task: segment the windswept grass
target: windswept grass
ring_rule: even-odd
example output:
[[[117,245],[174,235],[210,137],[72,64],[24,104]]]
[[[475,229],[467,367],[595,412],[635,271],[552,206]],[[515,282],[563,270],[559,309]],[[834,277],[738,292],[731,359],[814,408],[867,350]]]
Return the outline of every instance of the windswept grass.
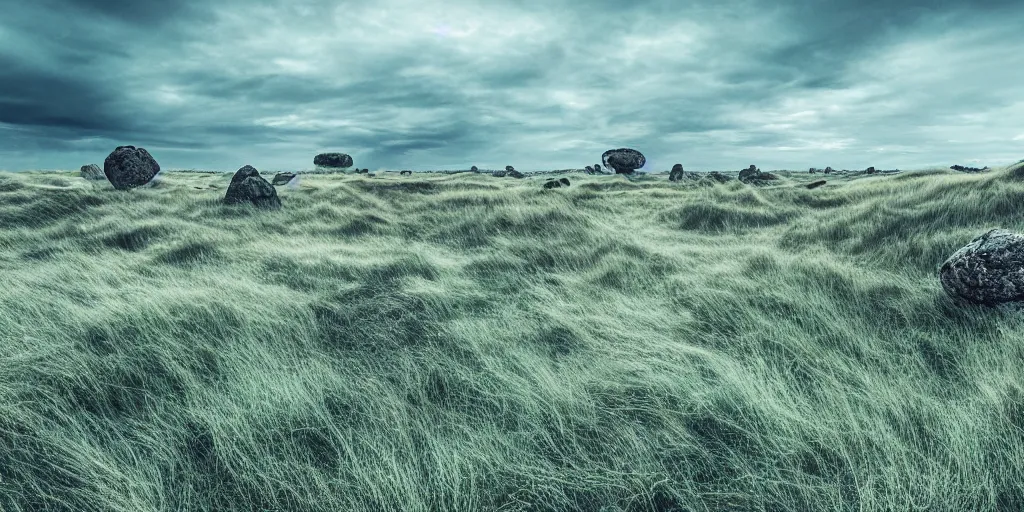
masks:
[[[571,187],[542,191],[543,177],[504,179],[474,174],[397,176],[303,175],[299,187],[278,187],[284,208],[272,211],[219,202],[231,177],[164,173],[159,187],[122,191],[66,173],[0,174],[0,510],[319,510],[684,511],[745,510],[1024,510],[1024,315],[953,302],[942,291],[934,270],[954,251],[993,226],[1024,232],[1024,180],[1014,168],[973,175],[928,170],[888,176],[834,177],[814,191],[801,186],[819,177],[793,173],[765,187],[612,176],[571,175]]]

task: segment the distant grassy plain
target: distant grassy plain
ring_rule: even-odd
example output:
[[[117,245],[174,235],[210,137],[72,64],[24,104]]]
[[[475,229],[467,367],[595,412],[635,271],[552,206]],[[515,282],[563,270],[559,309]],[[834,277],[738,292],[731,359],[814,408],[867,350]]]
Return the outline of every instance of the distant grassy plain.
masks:
[[[69,172],[0,174],[0,509],[97,511],[220,510],[422,511],[1022,510],[1024,503],[1024,315],[955,303],[942,292],[935,270],[953,252],[993,226],[1024,232],[1024,180],[1002,168],[975,175],[935,169],[881,176],[841,177],[790,173],[776,185],[669,183],[665,175],[638,177],[568,175],[572,187],[542,191],[543,178],[511,179],[469,174],[302,175],[298,188],[278,187],[284,208],[275,212],[220,204],[231,174],[165,173],[157,187],[120,191]],[[823,177],[829,184],[809,191],[801,185]]]

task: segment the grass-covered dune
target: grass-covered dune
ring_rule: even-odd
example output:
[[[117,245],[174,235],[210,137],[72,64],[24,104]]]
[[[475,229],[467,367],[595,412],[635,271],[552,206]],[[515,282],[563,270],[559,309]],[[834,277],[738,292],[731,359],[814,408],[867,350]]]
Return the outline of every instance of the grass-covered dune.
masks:
[[[298,187],[279,186],[280,211],[220,204],[231,174],[166,173],[157,187],[120,191],[70,172],[0,173],[0,505],[3,511],[312,510],[336,511],[861,510],[1021,510],[1024,506],[1024,314],[956,303],[943,292],[935,271],[949,255],[992,227],[1024,232],[1024,179],[1003,168],[976,175],[933,169],[885,176],[827,177],[828,185],[809,191],[802,185],[823,176],[792,173],[770,186],[668,182],[665,176],[638,177],[569,175],[571,187],[542,191],[543,176],[516,180],[469,174],[302,175]]]

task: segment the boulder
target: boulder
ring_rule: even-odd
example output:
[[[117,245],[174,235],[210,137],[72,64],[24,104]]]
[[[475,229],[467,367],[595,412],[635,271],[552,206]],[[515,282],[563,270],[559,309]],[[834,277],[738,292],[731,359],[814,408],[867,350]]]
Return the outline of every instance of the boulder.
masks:
[[[400,170],[400,175],[411,175],[413,171],[409,170],[402,170],[401,172]]]
[[[588,165],[584,169],[585,174],[591,175],[595,172],[593,167]]]
[[[133,146],[119,146],[105,158],[103,172],[115,189],[126,190],[144,185],[160,172],[160,166],[152,156],[143,148],[137,148]]]
[[[102,169],[96,164],[89,164],[81,166],[80,171],[80,176],[86,179],[91,180],[105,180],[107,179]]]
[[[475,173],[479,172],[477,166],[473,165],[475,166],[471,166],[470,171]]]
[[[522,173],[513,169],[514,170],[507,171],[505,175],[505,176],[520,179],[525,177],[526,176]]]
[[[339,168],[346,168],[353,165],[352,157],[343,153],[322,153],[315,156],[313,163],[317,166]]]
[[[722,173],[715,171],[713,171],[706,174],[705,178],[715,181],[719,183],[725,183],[731,180],[731,177]]]
[[[543,188],[548,189],[555,188],[559,188],[565,186],[570,186],[570,181],[564,177],[557,180],[553,179],[549,179],[548,181],[543,184]]]
[[[602,162],[606,167],[610,167],[614,170],[616,174],[630,174],[645,165],[646,160],[643,154],[636,150],[628,148],[620,148],[606,151],[602,155]]]
[[[234,174],[227,190],[224,200],[225,204],[233,204],[251,202],[257,207],[272,208],[281,208],[281,203],[275,188],[263,178],[255,168],[250,165],[245,165]]]
[[[758,185],[764,184],[768,181],[777,180],[779,177],[771,173],[759,171],[753,164],[749,167],[741,171],[740,172],[738,177],[741,182],[749,184]]]
[[[981,172],[985,171],[989,169],[987,166],[983,168],[969,167],[958,165],[954,165],[949,168],[962,172]]]
[[[873,166],[868,168],[864,172],[868,174],[872,174],[876,173],[876,170]]]
[[[672,168],[669,175],[669,181],[674,182],[678,182],[683,178],[684,170],[682,164],[676,163]]]
[[[830,167],[826,167],[824,171],[823,170],[824,174],[831,174],[833,171],[834,170]]]
[[[510,172],[515,170],[513,166],[509,165],[508,164],[505,168],[506,173],[507,172]]]
[[[826,180],[818,180],[813,182],[806,185],[807,190],[808,189],[813,189],[822,186],[826,184]]]
[[[602,168],[600,164],[596,164],[595,163],[594,168],[595,173],[602,173]]]
[[[493,171],[492,174],[493,177],[505,177],[508,171]]]
[[[812,174],[817,173],[819,170],[816,168],[811,167],[808,172]]]
[[[288,183],[294,179],[296,175],[295,173],[287,172],[279,172],[273,177],[272,181],[272,185],[284,185]]]
[[[952,297],[964,299],[972,303],[993,306],[1013,302],[1024,302],[1024,235],[1001,229],[991,229],[954,253],[944,262],[939,271],[939,277],[944,290]]]

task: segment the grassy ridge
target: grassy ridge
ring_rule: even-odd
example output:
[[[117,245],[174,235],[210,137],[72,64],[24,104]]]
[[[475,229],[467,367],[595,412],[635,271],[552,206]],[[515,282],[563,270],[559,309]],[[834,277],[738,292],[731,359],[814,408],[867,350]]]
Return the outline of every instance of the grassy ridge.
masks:
[[[508,181],[480,175],[302,176],[299,188],[279,187],[284,208],[276,212],[219,204],[231,175],[168,174],[159,186],[123,192],[64,173],[0,174],[0,510],[279,510],[1018,510],[1024,508],[1024,315],[951,302],[934,273],[947,256],[992,226],[1024,232],[1024,180],[1003,169],[978,175],[933,171],[837,179],[814,191],[799,186],[818,177],[792,174],[773,187],[667,182],[666,177],[573,176],[570,189],[541,190],[542,177]]]

